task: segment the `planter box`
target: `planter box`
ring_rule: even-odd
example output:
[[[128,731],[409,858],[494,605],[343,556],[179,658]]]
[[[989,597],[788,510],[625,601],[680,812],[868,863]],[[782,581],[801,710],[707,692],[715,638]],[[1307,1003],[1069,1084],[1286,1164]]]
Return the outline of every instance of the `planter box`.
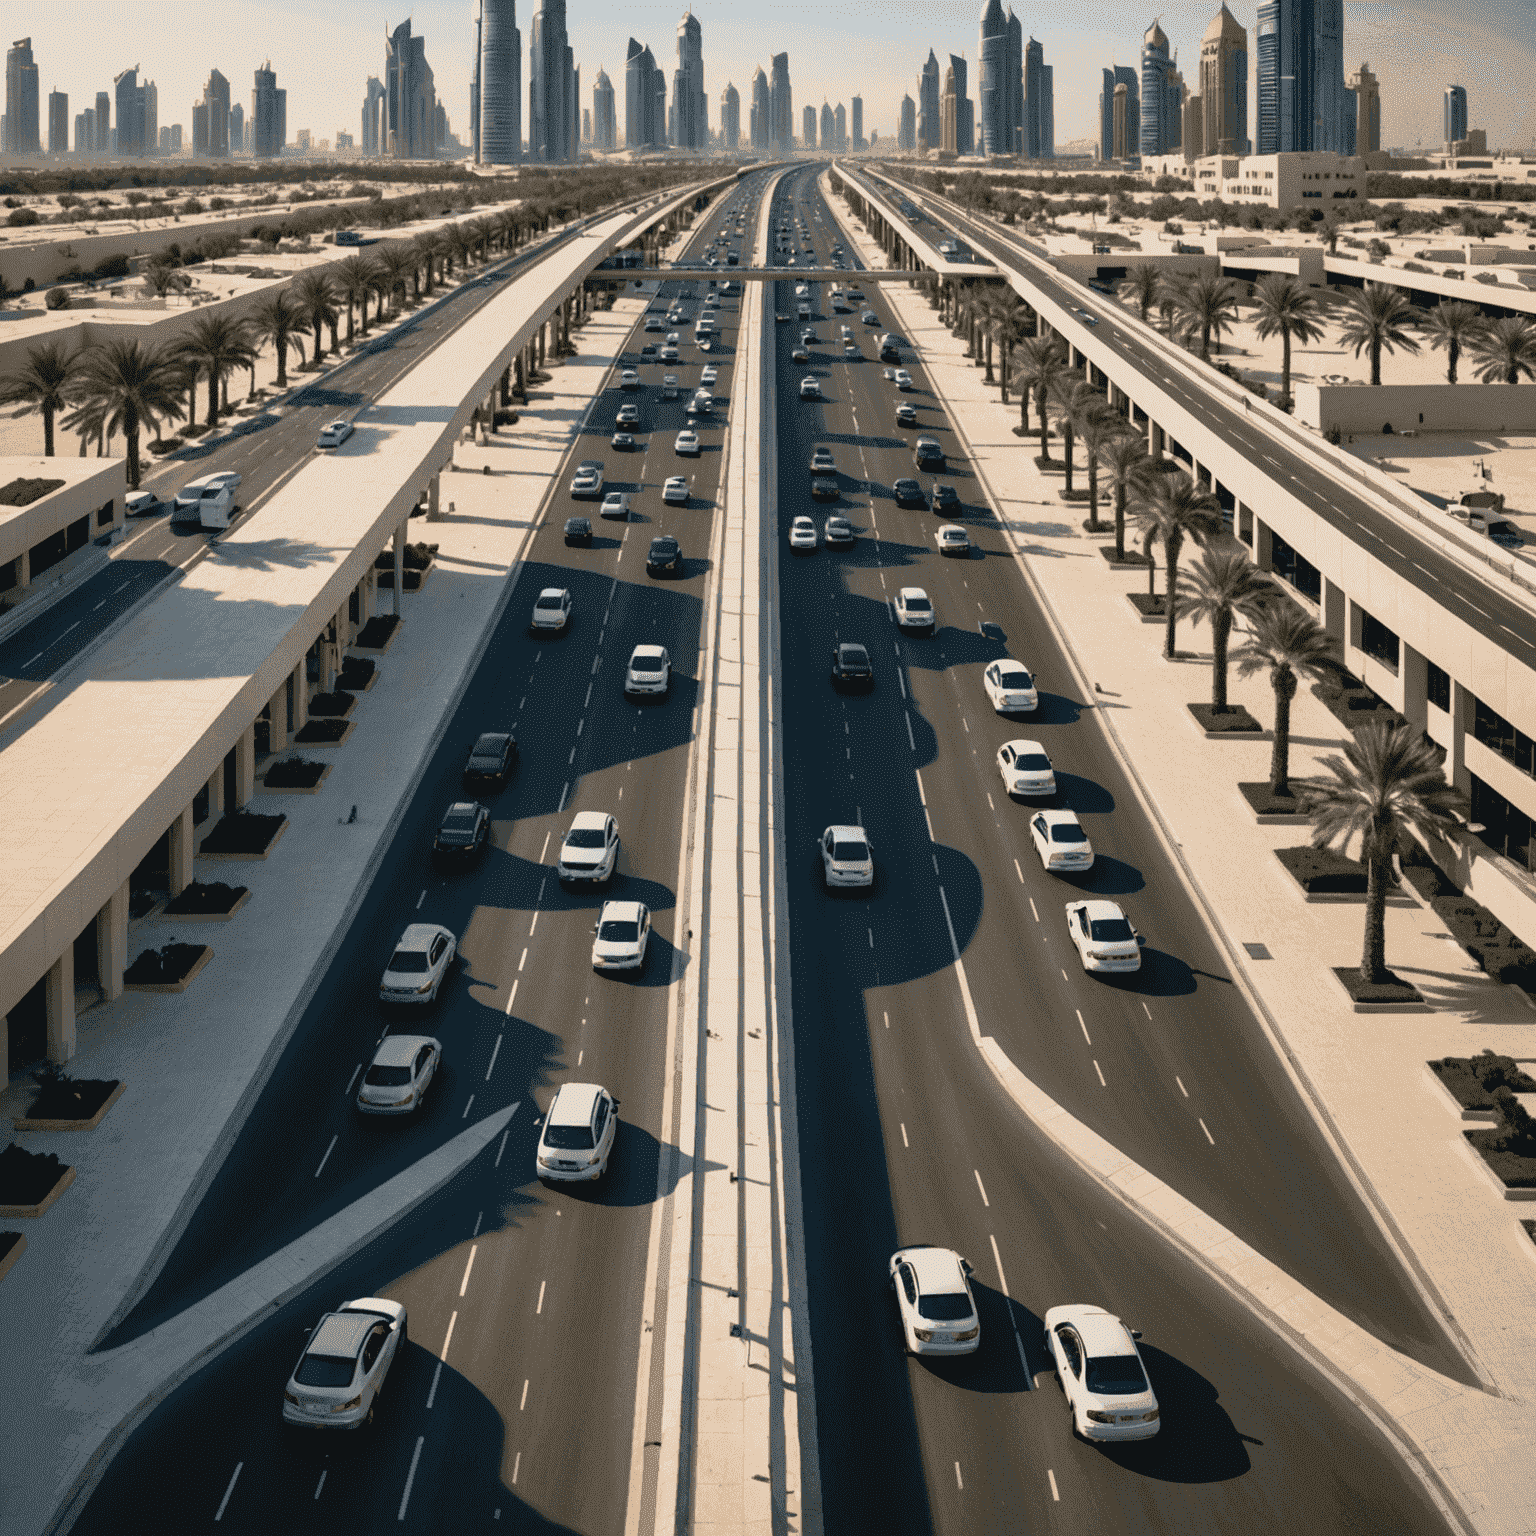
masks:
[[[398,633],[401,626],[395,615],[375,615],[359,632],[350,649],[360,654],[372,656],[380,656],[386,653]]]
[[[1426,1062],[1425,1070],[1439,1099],[1449,1107],[1459,1120],[1465,1123],[1494,1126],[1500,1122],[1500,1116],[1496,1109],[1471,1109],[1461,1104],[1430,1065]]]
[[[293,787],[271,786],[263,781],[261,788],[263,793],[275,795],[284,795],[311,796],[319,793],[332,765],[327,764],[316,783],[308,787]]]
[[[227,912],[221,913],[179,913],[161,914],[176,924],[197,923],[218,923],[230,921],[248,902],[251,894],[249,888],[243,888],[239,896]]]
[[[1228,712],[1217,716],[1209,703],[1188,703],[1187,708],[1189,715],[1207,739],[1220,740],[1262,740],[1267,738],[1268,732],[1242,705],[1229,706]]]
[[[322,723],[329,723],[330,717],[323,717],[321,722],[308,722],[293,738],[295,744],[306,748],[319,749],[338,747],[344,743],[354,728],[355,722],[349,721],[341,722],[342,728],[333,735],[328,732],[323,735],[311,728]]]
[[[1517,1202],[1536,1201],[1536,1187],[1512,1187],[1506,1184],[1477,1148],[1467,1137],[1469,1133],[1464,1133],[1462,1143],[1474,1166],[1484,1180],[1503,1200]]]
[[[0,1204],[0,1218],[34,1218],[42,1216],[74,1181],[77,1172],[72,1165],[64,1168],[61,1176],[52,1188],[38,1203],[31,1205],[8,1205]]]
[[[1398,981],[1395,986],[1376,989],[1376,995],[1360,995],[1357,967],[1331,967],[1331,973],[1350,1001],[1353,1011],[1357,1013],[1425,1013],[1433,1011],[1418,992],[1408,984]]]
[[[126,1083],[119,1081],[113,1087],[111,1092],[92,1116],[86,1119],[66,1119],[34,1118],[28,1115],[14,1121],[17,1131],[54,1131],[91,1130],[98,1126],[108,1111],[125,1092]]]
[[[426,568],[421,569],[405,566],[403,573],[403,591],[408,594],[420,591],[435,569],[437,563],[435,559]],[[393,590],[394,582],[394,572],[392,563],[388,569],[380,569],[377,578],[377,585],[380,590]]]
[[[280,823],[263,850],[256,852],[239,851],[223,852],[206,852],[200,849],[197,856],[214,861],[261,861],[266,859],[285,833],[289,824],[285,816]]]
[[[26,1249],[27,1244],[24,1234],[17,1232],[0,1233],[0,1280],[4,1277]]]
[[[1127,549],[1123,557],[1117,560],[1114,545],[1099,545],[1099,552],[1111,571],[1146,570],[1149,562],[1139,551]]]
[[[1326,850],[1315,850],[1309,847],[1273,849],[1277,859],[1301,891],[1305,900],[1312,903],[1353,903],[1363,905],[1366,899],[1366,871],[1363,865]],[[1303,877],[1295,872],[1285,854],[1312,856],[1310,860],[1328,865],[1329,869],[1307,879],[1332,885],[1333,889],[1308,889]],[[1395,884],[1387,899],[1389,905],[1417,904],[1401,894]]]
[[[124,990],[163,994],[178,994],[185,991],[214,955],[211,946],[203,945],[199,956],[180,980],[170,983],[144,983],[124,982]]]
[[[1237,787],[1257,823],[1261,825],[1281,825],[1310,826],[1310,820],[1299,808],[1299,796],[1296,802],[1298,809],[1281,809],[1283,803],[1271,795],[1268,780],[1255,782],[1239,782]]]
[[[1151,595],[1144,593],[1126,593],[1127,600],[1135,610],[1143,624],[1166,624],[1166,614],[1162,595]]]
[[[353,681],[347,681],[348,669],[345,662],[353,658],[344,658],[342,666],[339,670],[335,686],[338,690],[353,694],[369,691],[379,677],[379,669],[373,664],[365,680],[357,680],[357,669],[353,669]]]

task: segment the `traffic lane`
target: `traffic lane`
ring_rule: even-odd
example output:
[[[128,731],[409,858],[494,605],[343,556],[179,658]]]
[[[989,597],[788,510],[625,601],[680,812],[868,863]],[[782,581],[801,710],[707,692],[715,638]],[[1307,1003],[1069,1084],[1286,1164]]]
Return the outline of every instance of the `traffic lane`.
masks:
[[[1037,1018],[1018,1020],[1012,967],[988,968],[976,985],[998,992],[1000,1037],[1013,1059],[1074,1113],[1383,1339],[1446,1373],[1465,1380],[1468,1368],[1400,1266],[1305,1109],[1252,1013],[1236,994],[1226,963],[1161,846],[1096,719],[1089,723],[1070,670],[1041,614],[1020,600],[1016,571],[986,506],[967,508],[981,557],[962,561],[940,558],[925,538],[938,519],[920,512],[887,513],[881,559],[911,567],[890,579],[926,587],[942,626],[937,636],[903,640],[917,763],[928,790],[927,818],[940,842],[964,850],[983,875],[970,889],[980,910],[955,913],[989,955],[1018,956],[1018,932],[1039,935],[1039,962],[1029,962]],[[1041,871],[1027,830],[1028,808],[1009,805],[994,763],[999,744],[1018,737],[1041,740],[1058,771],[1059,792],[1048,803],[1079,810],[1096,847],[1096,869],[1068,883]],[[1117,982],[1093,981],[1082,972],[1065,930],[1063,904],[1088,893],[1117,898],[1149,937],[1143,974]],[[984,664],[1008,653],[1035,669],[1047,694],[1042,712],[1010,721],[994,715],[981,687]],[[911,473],[888,449],[868,455],[877,476]],[[884,600],[865,571],[848,583],[874,605]],[[970,471],[956,455],[944,477],[964,487]],[[1006,646],[980,632],[989,617],[1013,638]],[[1268,1181],[1265,1201],[1252,1199],[1258,1169]],[[1276,1165],[1288,1170],[1278,1190],[1271,1180]],[[872,609],[863,625],[876,627],[882,615]],[[885,728],[899,742],[902,721]],[[986,905],[996,921],[981,929]]]

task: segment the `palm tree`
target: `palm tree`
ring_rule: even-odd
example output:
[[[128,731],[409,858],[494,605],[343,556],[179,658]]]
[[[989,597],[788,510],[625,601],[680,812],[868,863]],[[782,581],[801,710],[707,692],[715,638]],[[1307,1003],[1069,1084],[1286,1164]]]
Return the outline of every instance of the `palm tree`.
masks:
[[[1159,298],[1163,283],[1163,276],[1160,268],[1152,263],[1133,268],[1126,278],[1117,284],[1116,293],[1123,301],[1135,306],[1143,323],[1147,323],[1150,311]]]
[[[138,490],[140,482],[139,437],[142,426],[151,426],[174,413],[178,405],[177,363],[167,349],[149,347],[139,341],[111,340],[90,348],[80,355],[75,391],[76,409],[63,423],[69,427],[79,426],[86,431],[123,432],[126,442],[128,488]]]
[[[403,306],[405,298],[405,286],[415,266],[414,258],[398,244],[386,247],[379,259],[379,286],[381,317],[385,298],[393,300],[397,293]]]
[[[1109,444],[1128,433],[1130,429],[1124,418],[1101,397],[1098,403],[1087,405],[1074,423],[1075,430],[1083,445],[1087,462],[1089,501],[1088,531],[1095,533],[1100,531],[1098,517],[1100,460]]]
[[[1240,615],[1251,617],[1260,607],[1275,600],[1278,594],[1272,579],[1259,570],[1245,554],[1236,548],[1205,549],[1199,562],[1178,581],[1186,615],[1194,625],[1209,620],[1213,634],[1212,714],[1228,713],[1228,647],[1234,620]]]
[[[1536,327],[1523,317],[1502,317],[1487,324],[1485,330],[1471,342],[1469,348],[1477,365],[1477,376],[1481,382],[1516,384],[1523,372],[1528,378],[1536,378]]]
[[[1462,796],[1445,781],[1440,758],[1433,746],[1405,721],[1388,725],[1376,722],[1365,727],[1345,745],[1343,757],[1329,756],[1322,765],[1332,777],[1309,779],[1301,786],[1305,804],[1313,822],[1312,845],[1319,848],[1360,840],[1360,855],[1368,873],[1363,947],[1359,974],[1362,985],[1380,984],[1392,979],[1386,965],[1384,922],[1393,855],[1405,838],[1415,834],[1431,845],[1447,849],[1463,835],[1456,813],[1463,806]]]
[[[1025,337],[1031,334],[1036,317],[1030,306],[1009,289],[999,290],[997,297],[996,322],[997,343],[1000,354],[999,381],[1001,385],[1001,404],[1008,405],[1008,391],[1014,350]]]
[[[1291,705],[1302,677],[1320,681],[1330,670],[1335,645],[1318,622],[1289,600],[1273,603],[1250,616],[1250,636],[1231,658],[1242,678],[1267,670],[1276,702],[1270,775],[1270,793],[1278,798],[1291,796],[1288,772]]]
[[[327,324],[334,324],[338,316],[335,287],[330,275],[323,271],[310,271],[300,276],[292,288],[294,301],[306,324],[313,328],[314,343],[312,360],[317,366],[323,354],[322,327]]]
[[[1486,320],[1476,306],[1465,302],[1444,300],[1427,311],[1422,326],[1432,348],[1447,352],[1447,382],[1457,384],[1458,366],[1462,350],[1480,338],[1486,332]]]
[[[1104,395],[1073,370],[1068,369],[1059,374],[1053,383],[1050,394],[1052,409],[1061,428],[1066,466],[1064,488],[1069,497],[1073,490],[1075,438],[1085,415],[1090,411],[1108,407]]]
[[[338,264],[334,270],[335,288],[337,301],[346,305],[346,342],[350,347],[354,338],[354,310],[360,310],[363,335],[367,334],[367,302],[375,281],[374,264],[370,258],[355,253]]]
[[[1271,273],[1260,280],[1255,291],[1257,336],[1266,340],[1278,335],[1282,338],[1282,401],[1288,405],[1291,398],[1292,339],[1304,344],[1320,340],[1325,335],[1320,302],[1308,287],[1296,279],[1282,273]]]
[[[174,355],[192,370],[194,379],[198,371],[207,370],[209,386],[207,424],[210,429],[218,427],[220,405],[219,398],[220,387],[231,371],[249,365],[254,354],[247,321],[224,314],[211,313],[196,317],[177,341],[174,348]]]
[[[1128,499],[1139,500],[1148,490],[1153,473],[1152,463],[1139,434],[1128,431],[1125,435],[1112,438],[1101,451],[1099,457],[1110,478],[1115,500],[1115,560],[1121,563],[1125,557],[1125,513]]]
[[[1200,333],[1200,358],[1208,363],[1210,359],[1210,346],[1213,335],[1219,340],[1221,332],[1237,317],[1237,286],[1232,279],[1213,273],[1201,273],[1179,287],[1177,299],[1179,313],[1189,335]]]
[[[1357,359],[1363,350],[1368,351],[1371,365],[1371,385],[1381,385],[1381,354],[1383,349],[1394,353],[1400,346],[1405,352],[1417,353],[1420,345],[1411,333],[1417,322],[1418,312],[1395,287],[1368,283],[1363,289],[1352,289],[1344,296],[1346,318],[1340,334],[1343,344],[1352,347]]]
[[[26,405],[27,413],[40,412],[43,419],[45,456],[53,457],[55,452],[54,427],[56,414],[69,407],[75,396],[79,352],[69,348],[63,341],[55,339],[29,349],[23,362],[17,370],[0,378],[0,405]]]
[[[304,350],[300,332],[305,318],[286,290],[279,290],[258,302],[251,311],[252,339],[258,346],[272,341],[277,357],[276,387],[280,390],[287,387],[287,362],[289,351],[295,351],[302,362]]]
[[[1175,635],[1177,618],[1178,562],[1183,543],[1187,536],[1202,546],[1223,529],[1218,499],[1183,472],[1158,475],[1137,503],[1137,521],[1149,556],[1152,542],[1162,543],[1165,563],[1165,602],[1166,620],[1164,656],[1171,660],[1176,656]]]
[[[1170,273],[1161,276],[1157,294],[1157,304],[1163,329],[1171,338],[1174,333],[1174,320],[1181,308],[1183,291],[1187,281],[1183,274]]]
[[[424,293],[429,296],[433,293],[436,279],[436,264],[441,255],[440,243],[434,233],[428,231],[417,235],[413,241],[424,275]]]
[[[1032,393],[1035,397],[1040,423],[1040,458],[1048,458],[1049,422],[1047,410],[1047,399],[1055,380],[1067,367],[1067,355],[1058,337],[1035,336],[1023,342],[1019,349],[1019,364],[1012,382],[1021,392],[1021,417],[1027,409],[1028,396]]]

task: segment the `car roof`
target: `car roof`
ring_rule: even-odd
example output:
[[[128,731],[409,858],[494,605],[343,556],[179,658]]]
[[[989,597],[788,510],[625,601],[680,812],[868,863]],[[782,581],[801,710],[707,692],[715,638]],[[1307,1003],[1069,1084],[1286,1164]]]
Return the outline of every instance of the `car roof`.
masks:
[[[942,525],[937,531],[937,536],[941,538],[957,535],[962,538],[968,538],[965,529],[958,525]]]
[[[867,649],[862,643],[854,642],[839,642],[839,651],[844,653],[851,652],[856,652],[867,657],[868,654]]]
[[[635,646],[631,660],[660,660],[667,659],[668,654],[665,648],[659,645],[648,643],[643,643]]]
[[[1042,744],[1035,740],[1024,738],[1016,738],[1004,743],[1004,746],[1013,748],[1016,753],[1039,753],[1047,755]]]
[[[1103,899],[1090,899],[1080,904],[1084,909],[1089,920],[1111,920],[1124,917],[1124,912],[1116,903]]]
[[[380,1320],[380,1315],[363,1312],[339,1312],[326,1315],[321,1321],[306,1349],[306,1354],[341,1358],[356,1359],[368,1334]]]
[[[1007,669],[1011,668],[1029,672],[1027,665],[1016,658],[1004,657],[998,660],[996,664],[1000,669]]]
[[[597,829],[601,830],[605,829],[609,819],[608,814],[598,811],[580,811],[575,814],[572,820],[568,831]]]
[[[476,754],[483,751],[499,750],[501,746],[512,739],[511,734],[506,732],[483,732],[476,739],[473,750]]]
[[[927,595],[924,589],[917,587],[904,587],[899,590],[898,596],[904,600],[920,599],[924,602],[928,601]]]
[[[599,1084],[569,1082],[561,1085],[546,1115],[546,1125],[562,1125],[585,1126],[590,1124],[596,1100],[605,1092]]]
[[[1051,1310],[1062,1315],[1060,1319],[1076,1328],[1090,1356],[1137,1354],[1136,1346],[1126,1326],[1119,1318],[1099,1307],[1073,1304]]]
[[[1064,825],[1081,826],[1074,811],[1061,809],[1046,809],[1038,812],[1036,817],[1043,817],[1049,826]]]
[[[668,477],[668,484],[679,483],[686,483],[687,477],[682,475],[676,475]]]
[[[931,1294],[966,1290],[960,1256],[951,1249],[923,1245],[900,1250],[900,1256],[913,1270],[921,1292]]]
[[[372,1064],[378,1066],[410,1066],[418,1051],[425,1045],[438,1046],[438,1041],[433,1037],[403,1034],[386,1036],[380,1043],[373,1057]]]
[[[813,525],[813,519],[808,515],[801,514],[794,517],[793,522],[794,525],[807,524]]]
[[[551,596],[559,598],[567,595],[566,589],[554,587],[548,587],[541,590],[539,594],[540,599]]]
[[[426,949],[433,938],[441,934],[450,936],[449,931],[441,925],[430,923],[412,923],[406,927],[397,944],[397,949]]]
[[[637,901],[625,900],[606,900],[600,909],[599,920],[631,920],[638,921],[645,909],[644,904]]]
[[[866,830],[861,826],[845,824],[831,824],[824,830],[833,834],[835,840],[844,836],[852,838],[867,839]]]
[[[472,815],[480,808],[477,801],[459,800],[449,804],[444,813],[445,818],[451,815],[459,814]]]

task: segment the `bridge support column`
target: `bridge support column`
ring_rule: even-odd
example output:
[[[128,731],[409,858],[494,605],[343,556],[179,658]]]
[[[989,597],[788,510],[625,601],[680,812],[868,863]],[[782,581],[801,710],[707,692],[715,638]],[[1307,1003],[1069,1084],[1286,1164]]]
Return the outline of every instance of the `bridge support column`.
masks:
[[[109,899],[96,917],[96,941],[98,977],[104,1003],[116,1000],[123,993],[123,975],[127,962],[127,926],[130,886],[126,880]]]
[[[72,1059],[76,1049],[76,1029],[75,1025],[73,945],[69,945],[48,972],[45,982],[47,1057],[50,1062],[62,1064]]]
[[[395,531],[393,549],[393,605],[395,617],[399,618],[403,616],[402,601],[404,574],[404,549],[407,538],[408,523],[403,521]]]
[[[255,791],[255,733],[253,724],[246,727],[234,747],[234,782],[236,809],[242,809],[250,803]]]
[[[193,880],[193,865],[195,849],[195,830],[193,806],[189,803],[171,824],[169,839],[169,890],[172,897],[180,895]]]
[[[268,749],[272,754],[285,750],[288,744],[288,683],[286,679],[284,683],[270,699],[267,707],[268,725]]]

